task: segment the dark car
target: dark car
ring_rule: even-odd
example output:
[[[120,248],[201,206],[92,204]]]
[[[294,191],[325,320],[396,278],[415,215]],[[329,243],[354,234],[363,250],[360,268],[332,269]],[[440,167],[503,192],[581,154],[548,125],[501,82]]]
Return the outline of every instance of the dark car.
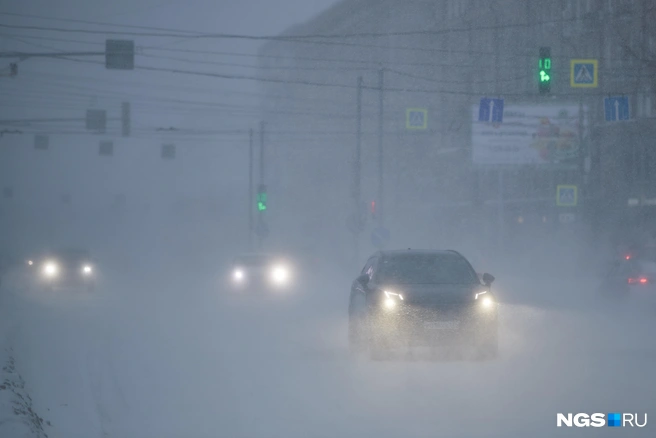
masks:
[[[60,249],[58,250],[50,251],[34,259],[30,259],[28,262],[32,282],[38,286],[47,290],[62,289],[83,289],[89,291],[94,290],[96,283],[96,270],[90,254],[87,250],[81,249]]]
[[[377,252],[369,258],[360,275],[352,284],[349,307],[349,343],[353,351],[369,350],[373,358],[387,357],[396,347],[425,346],[435,348],[451,344],[474,347],[479,358],[495,358],[498,350],[498,305],[490,287],[495,278],[489,274],[483,274],[483,283],[466,258],[457,252],[450,250],[438,251],[398,250]]]
[[[291,263],[284,257],[268,254],[245,254],[234,258],[230,275],[233,287],[239,289],[286,289],[292,286],[293,280],[293,275]]]
[[[616,260],[606,269],[603,281],[601,287],[602,292],[606,295],[613,298],[625,298],[633,296],[650,300],[656,304],[656,261],[651,257],[635,257],[631,255],[627,255],[621,259]]]

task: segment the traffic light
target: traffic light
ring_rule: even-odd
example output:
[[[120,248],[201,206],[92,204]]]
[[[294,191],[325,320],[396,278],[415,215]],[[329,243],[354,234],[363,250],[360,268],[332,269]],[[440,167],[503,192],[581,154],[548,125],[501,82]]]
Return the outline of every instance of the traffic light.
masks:
[[[540,94],[548,94],[551,90],[551,71],[552,65],[550,49],[549,47],[541,47],[539,51],[539,78],[538,76],[539,90]]]
[[[266,210],[267,208],[267,195],[266,186],[262,184],[261,183],[258,187],[257,200],[257,205],[258,211],[262,212]]]

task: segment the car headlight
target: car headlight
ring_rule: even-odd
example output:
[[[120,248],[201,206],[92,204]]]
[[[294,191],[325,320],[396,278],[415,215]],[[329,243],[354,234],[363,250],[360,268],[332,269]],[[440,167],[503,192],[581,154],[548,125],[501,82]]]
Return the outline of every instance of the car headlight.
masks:
[[[392,309],[396,307],[398,301],[403,301],[403,297],[401,294],[385,290],[384,293],[386,298],[383,302],[384,306],[388,309]]]
[[[93,271],[91,266],[89,265],[84,265],[82,269],[82,273],[85,275],[90,275],[92,272]]]
[[[47,262],[44,266],[44,267],[43,271],[45,275],[49,277],[53,277],[57,275],[58,271],[58,266],[53,262]]]
[[[287,282],[289,279],[289,272],[287,268],[283,266],[276,266],[272,269],[271,273],[271,277],[274,282],[278,284],[282,284]]]
[[[244,280],[245,276],[245,274],[243,270],[239,269],[235,269],[233,272],[233,278],[236,282],[240,282]]]
[[[479,301],[481,306],[487,308],[491,307],[494,303],[494,301],[488,292],[489,291],[483,291],[475,294],[475,300]]]
[[[30,267],[31,266],[33,265],[33,261],[32,260],[28,260],[27,263]]]

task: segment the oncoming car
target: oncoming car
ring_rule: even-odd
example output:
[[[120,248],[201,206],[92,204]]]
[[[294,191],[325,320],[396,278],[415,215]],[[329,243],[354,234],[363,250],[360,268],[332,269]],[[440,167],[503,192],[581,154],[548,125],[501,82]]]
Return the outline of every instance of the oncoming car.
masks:
[[[457,252],[449,250],[441,251],[398,250],[378,252],[369,258],[360,275],[352,284],[349,306],[349,345],[354,352],[368,349],[373,359],[387,357],[394,349],[418,346],[436,348],[447,345],[472,346],[480,359],[496,358],[498,349],[498,305],[490,287],[495,277],[485,273],[482,282],[466,258]]]
[[[291,264],[282,257],[266,254],[245,254],[235,258],[232,264],[232,268],[230,274],[230,280],[233,287],[239,289],[286,289],[291,287],[293,283],[293,274]]]
[[[96,284],[96,269],[88,251],[81,249],[62,249],[51,251],[46,254],[35,259],[28,259],[27,264],[29,269],[31,282],[39,287],[47,290],[64,289],[82,289],[88,291],[94,291]]]

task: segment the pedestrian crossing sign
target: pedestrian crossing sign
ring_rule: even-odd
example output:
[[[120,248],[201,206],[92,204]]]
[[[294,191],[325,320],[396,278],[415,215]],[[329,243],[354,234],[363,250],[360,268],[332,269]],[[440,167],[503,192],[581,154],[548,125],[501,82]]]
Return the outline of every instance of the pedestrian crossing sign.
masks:
[[[571,87],[592,88],[597,87],[598,83],[598,60],[594,59],[572,59],[570,63],[570,83]]]
[[[577,202],[578,188],[576,185],[557,185],[557,198],[556,200],[557,206],[572,207],[577,206]]]
[[[427,129],[427,109],[419,108],[408,108],[406,111],[406,128],[409,129],[419,130],[423,130]]]

